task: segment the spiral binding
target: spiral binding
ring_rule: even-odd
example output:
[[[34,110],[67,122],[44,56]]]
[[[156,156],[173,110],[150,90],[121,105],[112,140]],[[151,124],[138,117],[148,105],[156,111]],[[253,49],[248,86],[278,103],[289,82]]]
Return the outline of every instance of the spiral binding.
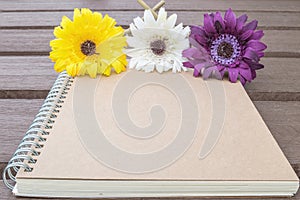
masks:
[[[36,162],[41,150],[43,147],[46,140],[47,135],[49,135],[49,131],[52,127],[53,123],[55,123],[55,119],[65,99],[72,82],[73,82],[73,78],[66,74],[66,72],[61,72],[58,77],[50,91],[41,108],[35,118],[33,122],[25,134],[25,135],[3,172],[3,182],[8,188],[13,189],[14,187],[13,182],[16,182],[16,175],[18,171],[22,168],[27,172],[31,172],[33,170],[33,166]]]

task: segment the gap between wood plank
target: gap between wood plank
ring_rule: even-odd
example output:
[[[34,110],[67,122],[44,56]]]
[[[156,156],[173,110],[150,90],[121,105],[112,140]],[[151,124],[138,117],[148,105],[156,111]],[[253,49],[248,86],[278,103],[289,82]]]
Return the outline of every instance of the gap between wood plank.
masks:
[[[2,26],[1,25],[0,30],[20,30],[25,29],[29,30],[44,29],[54,29],[55,26],[23,26]],[[300,27],[289,27],[279,26],[275,27],[271,26],[258,26],[258,29],[265,30],[300,30]],[[130,26],[126,25],[120,25],[125,29],[126,29]],[[184,26],[186,26],[185,24]]]
[[[247,92],[252,101],[300,101],[300,92],[263,92],[247,91],[247,88],[246,90]],[[48,94],[49,90],[0,90],[0,99],[42,99],[46,98],[47,94]]]
[[[23,52],[17,51],[19,52],[13,51],[9,51],[1,52],[0,50],[0,56],[49,56],[49,52],[28,52],[30,51]],[[265,57],[270,58],[298,58],[300,57],[300,53],[296,52],[265,52]]]
[[[58,9],[52,10],[48,9],[34,10],[26,9],[28,10],[3,10],[0,12],[4,13],[21,12],[19,13],[26,12],[54,12],[52,11],[59,12],[71,12],[74,10],[72,9]],[[190,12],[215,12],[219,11],[222,12],[226,12],[227,9],[168,9],[165,5],[166,11],[171,11],[169,12],[175,11],[175,12],[179,11]],[[283,11],[273,10],[275,11],[267,10],[253,10],[237,9],[232,10],[235,12],[246,12],[246,13],[250,12],[257,13],[261,12],[268,13],[275,13],[282,14],[283,12],[286,13],[300,13],[300,11]],[[101,11],[124,11],[128,12],[141,11],[145,11],[142,9],[101,9]],[[93,8],[89,8],[93,11],[99,11],[98,9],[94,10]]]
[[[230,0],[226,1],[218,0],[211,1],[199,0],[188,0],[184,1],[180,0],[171,0],[166,3],[165,7],[171,10],[224,10],[230,7],[234,10],[247,11],[251,10],[267,12],[268,11],[283,11],[281,12],[299,11],[299,1],[291,0],[280,1],[276,0],[267,0],[253,1],[249,0],[239,1]],[[71,10],[76,7],[87,7],[95,9],[106,9],[108,10],[112,8],[120,10],[124,10],[141,9],[141,7],[137,4],[135,0],[122,1],[114,0],[93,1],[83,0],[72,1],[62,0],[58,2],[54,0],[43,1],[41,0],[33,0],[29,1],[16,2],[12,1],[3,1],[1,8],[3,11],[7,11],[38,10],[47,10],[51,11],[56,10]],[[151,7],[156,2],[150,2]]]

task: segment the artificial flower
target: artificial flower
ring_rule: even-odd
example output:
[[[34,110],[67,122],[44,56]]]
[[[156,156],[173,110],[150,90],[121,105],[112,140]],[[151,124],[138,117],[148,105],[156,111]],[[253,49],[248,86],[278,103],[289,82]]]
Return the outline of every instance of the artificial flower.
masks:
[[[115,20],[107,15],[103,16],[98,12],[93,12],[86,8],[80,10],[75,8],[74,12],[73,21],[64,16],[60,25],[54,29],[54,35],[57,37],[49,43],[53,50],[50,53],[50,57],[55,64],[54,69],[58,72],[66,70],[69,75],[74,76],[88,74],[90,77],[95,78],[97,74],[103,74],[109,76],[113,67],[116,74],[126,70],[125,66],[127,65],[126,57],[122,50],[127,44],[122,27],[117,27]]]
[[[190,31],[189,27],[183,28],[182,23],[175,26],[177,18],[176,13],[167,18],[167,13],[164,8],[160,8],[157,19],[156,21],[150,10],[145,10],[143,19],[139,17],[135,18],[133,23],[129,25],[132,36],[127,36],[127,43],[130,48],[126,50],[127,55],[131,57],[129,64],[129,68],[134,68],[138,70],[142,70],[146,72],[151,72],[155,69],[160,73],[172,69],[173,72],[186,71],[187,69],[183,66],[182,62],[187,60],[182,57],[182,51],[189,47],[189,43],[188,38]]]
[[[189,61],[184,63],[184,66],[194,68],[194,76],[201,76],[205,79],[214,74],[221,79],[224,77],[225,72],[228,73],[229,81],[235,82],[239,79],[243,85],[247,82],[251,82],[256,76],[256,70],[263,68],[263,65],[259,63],[260,58],[264,56],[264,51],[267,46],[259,40],[263,37],[264,33],[260,30],[255,30],[258,23],[256,19],[246,24],[247,18],[245,14],[237,18],[232,10],[228,9],[225,14],[224,20],[219,12],[204,15],[204,26],[192,26],[191,29],[190,41],[193,46],[183,52],[183,56],[187,57]]]

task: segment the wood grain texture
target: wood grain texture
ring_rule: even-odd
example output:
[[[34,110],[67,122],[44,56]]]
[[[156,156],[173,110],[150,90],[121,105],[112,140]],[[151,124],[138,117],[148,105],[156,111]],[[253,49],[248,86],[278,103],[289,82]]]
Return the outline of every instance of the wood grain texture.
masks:
[[[24,99],[20,100],[10,100],[0,99],[0,125],[1,129],[0,136],[1,145],[0,152],[0,162],[8,162],[12,154],[13,154],[24,135],[27,129],[31,124],[35,116],[38,112],[44,100],[40,99],[28,100]]]
[[[33,52],[48,54],[50,50],[49,41],[54,39],[53,30],[38,29],[34,30],[26,30],[28,29],[20,30],[7,30],[5,29],[0,31],[1,38],[0,55],[24,53],[29,55]],[[269,56],[279,56],[300,57],[300,40],[294,39],[295,38],[299,38],[300,30],[266,30],[263,40],[268,46],[266,53]],[[290,39],[283,39],[288,38]]]
[[[300,10],[300,2],[296,0],[262,0],[258,1],[246,0],[241,1],[231,0],[224,1],[222,0],[207,1],[205,0],[171,0],[166,2],[166,7],[170,10],[224,10],[230,8],[230,7],[235,10],[246,11],[277,11],[296,12]],[[56,1],[58,0],[17,0],[11,1],[1,0],[1,11],[28,11],[41,10],[45,11],[66,10],[72,10],[75,8],[84,8],[86,7],[95,9],[100,10],[100,9],[105,10],[142,10],[141,6],[138,5],[135,0],[120,1],[118,0],[100,1],[102,0],[78,0],[74,1],[64,0]],[[148,0],[149,5],[154,6],[160,0]]]
[[[117,19],[119,24],[125,26],[132,22],[133,17],[142,15],[142,8],[133,0],[122,1],[118,0],[78,0],[74,1],[66,0],[0,0],[0,45],[0,144],[0,174],[10,158],[39,109],[43,101],[57,76],[53,69],[53,65],[47,56],[50,50],[49,41],[54,38],[51,29],[59,23],[63,15],[71,17],[73,8],[89,7],[94,10],[106,13]],[[218,10],[225,11],[230,7],[239,15],[246,12],[250,19],[259,19],[259,28],[264,29],[266,34],[263,40],[268,44],[267,57],[262,59],[265,69],[258,71],[258,76],[252,83],[246,86],[246,90],[258,109],[284,153],[287,157],[295,171],[300,176],[300,76],[299,64],[300,58],[300,0],[262,0],[258,1],[248,0],[239,1],[235,0],[215,0],[211,1],[201,0],[167,0],[166,7],[169,14],[177,12],[178,22],[182,22],[186,25],[197,24],[202,24],[203,18],[203,13]],[[27,198],[17,198],[12,195],[10,190],[6,189],[0,180],[0,199],[29,199]],[[145,0],[152,6],[160,0]],[[150,200],[155,198],[135,198],[139,200]],[[300,199],[300,191],[298,193],[293,199]],[[202,199],[200,198],[175,198],[178,199]],[[287,198],[276,198],[276,200],[284,200]]]
[[[0,27],[3,29],[8,28],[26,28],[33,29],[42,28],[53,28],[54,26],[58,26],[61,20],[62,16],[66,16],[72,18],[74,12],[68,11],[62,11],[58,12],[4,12],[0,15],[2,19],[0,23]],[[279,14],[276,12],[246,12],[249,17],[248,21],[255,19],[259,20],[259,28],[266,29],[300,29],[300,13],[283,13]],[[178,22],[181,22],[186,25],[197,24],[203,24],[203,15],[207,12],[199,11],[169,11],[168,14],[176,13],[178,17]],[[104,14],[108,14],[117,20],[118,24],[123,25],[129,25],[133,20],[137,16],[143,16],[143,11],[113,11],[97,10]],[[243,14],[243,12],[236,12],[236,15],[239,16]]]
[[[57,73],[53,69],[53,64],[50,59],[46,56],[0,56],[0,72],[1,70],[0,79],[0,98],[45,98],[49,90],[57,77]],[[263,58],[261,62],[265,65],[265,69],[257,71],[257,78],[250,84],[246,85],[246,89],[248,93],[253,100],[289,100],[291,101],[300,100],[300,89],[299,68],[300,58]]]

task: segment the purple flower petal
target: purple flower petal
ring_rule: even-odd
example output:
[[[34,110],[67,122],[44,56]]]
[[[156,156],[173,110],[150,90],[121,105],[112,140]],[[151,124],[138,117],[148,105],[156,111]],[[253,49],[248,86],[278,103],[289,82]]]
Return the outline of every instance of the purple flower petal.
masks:
[[[204,72],[203,73],[203,79],[205,80],[209,78],[209,77],[212,73],[214,69],[214,67],[208,67],[210,68],[205,68]]]
[[[245,58],[247,58],[252,61],[252,60],[256,62],[260,61],[259,60],[259,58],[257,54],[253,49],[249,47],[250,48],[246,48],[245,53],[243,56]]]
[[[234,13],[230,7],[226,12],[224,17],[225,23],[227,27],[230,31],[234,31],[236,27],[236,17]]]
[[[192,74],[196,77],[201,75],[201,70],[205,67],[205,63],[199,63],[201,64],[197,64],[194,68],[194,73]]]
[[[183,57],[185,57],[189,59],[195,59],[193,58],[198,59],[202,59],[203,57],[201,52],[196,48],[191,48],[184,50],[182,53]]]
[[[258,30],[257,32],[256,30],[250,38],[250,40],[260,40],[264,35],[263,31],[262,30]]]
[[[190,26],[191,32],[191,34],[196,34],[204,37],[205,36],[205,32],[203,28],[204,27],[196,26]]]
[[[250,68],[248,64],[246,62],[242,61],[240,63],[240,68],[247,69],[249,69]]]
[[[194,38],[190,36],[189,39],[190,44],[195,47],[199,49],[204,49],[199,42],[194,39]]]
[[[243,15],[241,15],[241,16],[237,18],[236,23],[236,31],[239,32],[241,31],[244,25],[247,20],[248,16],[245,14]]]
[[[206,48],[207,44],[207,39],[204,37],[199,36],[201,35],[195,35],[191,36],[194,37],[194,38],[197,42],[203,46],[205,46]]]
[[[251,81],[252,79],[252,75],[251,70],[249,67],[248,69],[240,68],[239,71],[240,75],[242,75],[246,80]]]
[[[266,49],[267,47],[265,44],[257,40],[252,40],[247,43],[247,47],[250,47],[256,51],[262,51]]]
[[[187,62],[183,62],[183,66],[189,68],[194,68],[194,64],[193,66],[192,63],[188,61]]]
[[[213,21],[211,17],[212,16],[207,15],[209,14],[204,14],[204,28],[206,33],[216,33],[216,31],[214,27]]]
[[[254,20],[250,22],[243,27],[242,31],[244,32],[250,30],[255,30],[257,27],[258,21],[256,20]]]
[[[252,74],[252,80],[256,78],[256,71],[255,70],[251,70]]]
[[[242,35],[241,33],[240,40],[244,41],[251,37],[253,33],[253,30],[247,30],[249,31],[245,31]]]
[[[260,58],[264,56],[264,52],[257,52],[258,57]]]
[[[234,83],[237,81],[239,73],[238,74],[239,70],[236,68],[228,68],[229,80]]]
[[[252,70],[258,70],[264,68],[264,65],[257,62],[254,62],[250,60],[245,59],[247,60],[245,60]]]
[[[214,70],[214,75],[218,80],[222,80],[224,74],[221,74],[218,70]]]
[[[224,29],[225,31],[225,24],[220,12],[216,12],[215,16],[214,17],[214,25],[217,32],[219,33],[223,32]]]
[[[195,60],[190,60],[188,61],[193,67],[190,68],[194,68],[194,66],[200,63],[203,63],[203,61]],[[184,61],[184,63],[185,63],[185,62]]]
[[[243,78],[240,74],[239,79],[243,86],[247,83],[246,82],[245,78]]]
[[[245,58],[244,60],[249,66],[251,70],[258,70],[264,68],[264,65],[249,59],[247,59]]]
[[[221,77],[223,78],[224,75],[226,71],[226,67],[222,65],[218,65],[217,68],[217,69],[220,73]]]
[[[201,74],[201,72],[195,69],[194,68],[193,76],[195,77],[199,77]]]

